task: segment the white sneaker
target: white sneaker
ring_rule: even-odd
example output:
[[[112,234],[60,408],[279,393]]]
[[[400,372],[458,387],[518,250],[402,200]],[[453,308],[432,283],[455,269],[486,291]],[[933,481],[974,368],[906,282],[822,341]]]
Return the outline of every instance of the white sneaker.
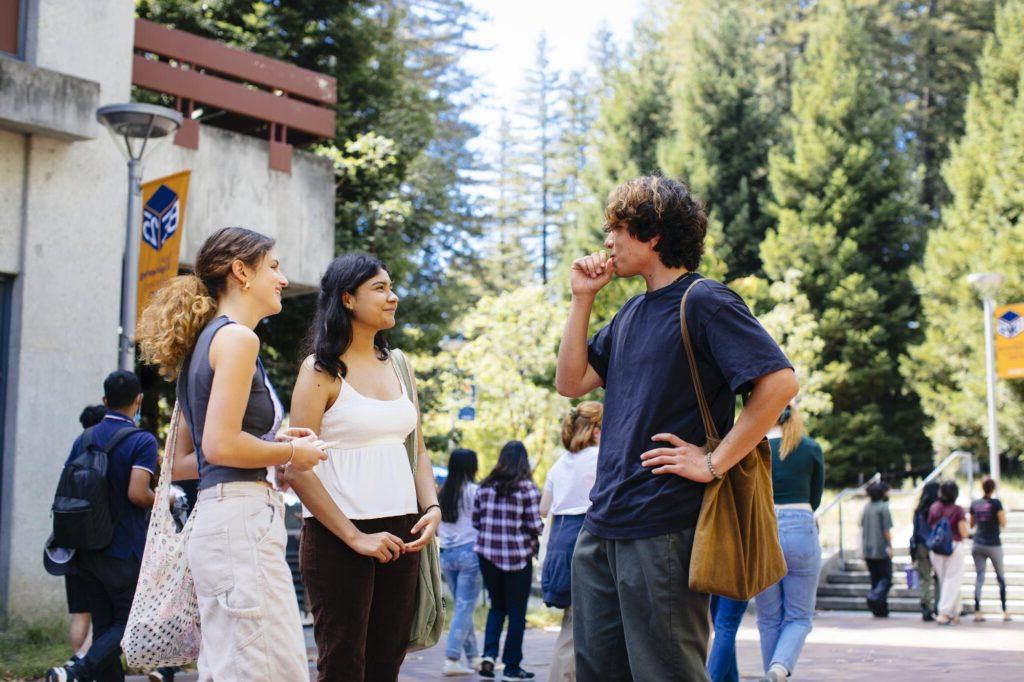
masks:
[[[467,660],[469,667],[472,668],[474,672],[478,671],[483,660],[483,656],[475,656]]]
[[[475,673],[475,670],[462,664],[461,660],[454,660],[446,659],[446,660],[442,669],[442,675],[445,676],[471,675]]]

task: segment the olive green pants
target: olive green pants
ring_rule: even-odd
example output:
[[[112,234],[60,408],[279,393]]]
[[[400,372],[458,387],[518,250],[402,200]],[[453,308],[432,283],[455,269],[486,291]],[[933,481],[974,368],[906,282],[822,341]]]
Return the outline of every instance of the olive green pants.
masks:
[[[598,538],[584,529],[579,536],[572,561],[572,601],[577,679],[581,682],[656,681],[701,682],[709,679],[706,667],[710,632],[709,596],[691,591],[688,587],[689,564],[695,529],[648,538],[628,540],[609,540]]]

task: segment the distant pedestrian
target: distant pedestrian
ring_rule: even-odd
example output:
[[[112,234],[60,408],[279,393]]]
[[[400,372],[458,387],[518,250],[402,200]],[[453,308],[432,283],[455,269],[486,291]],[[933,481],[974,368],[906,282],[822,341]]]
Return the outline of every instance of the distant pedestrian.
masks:
[[[152,508],[154,496],[149,484],[157,465],[157,442],[153,435],[137,428],[134,419],[142,400],[141,384],[134,373],[118,369],[104,380],[104,403],[107,411],[101,420],[88,428],[75,440],[65,465],[65,471],[98,447],[106,452],[106,478],[109,485],[109,514],[113,521],[113,531],[108,544],[97,548],[78,548],[75,553],[75,565],[78,571],[77,596],[90,613],[94,639],[84,656],[74,658],[62,666],[49,669],[45,678],[47,682],[64,682],[68,680],[124,680],[120,645],[135,592],[146,539],[148,510]],[[55,519],[55,533],[60,522]]]
[[[958,624],[961,611],[961,582],[965,568],[967,550],[964,540],[970,536],[964,511],[956,502],[959,492],[956,482],[948,479],[940,485],[939,498],[931,507],[929,513],[929,524],[934,533],[944,519],[948,524],[952,541],[949,555],[932,548],[931,559],[940,582],[940,592],[939,613],[935,621],[941,625]]]
[[[482,585],[479,560],[474,550],[478,532],[473,525],[472,515],[478,486],[475,482],[478,465],[477,454],[473,450],[460,448],[452,451],[449,458],[447,476],[439,494],[442,518],[438,533],[441,564],[445,579],[454,598],[454,603],[445,650],[446,659],[441,672],[445,676],[475,673],[480,663],[479,651],[473,616]],[[466,660],[465,665],[461,661],[464,652]]]
[[[555,645],[554,657],[549,672],[549,682],[572,682],[576,679],[571,597],[571,564],[577,538],[582,528],[587,510],[591,505],[589,497],[595,481],[603,412],[602,404],[595,401],[584,401],[570,411],[563,421],[561,439],[566,451],[548,472],[541,499],[540,512],[542,517],[550,517],[550,529],[542,575],[543,598],[547,606],[564,609],[560,633]]]
[[[780,582],[756,596],[757,618],[765,674],[761,679],[773,682],[792,676],[807,636],[811,630],[821,558],[821,550],[813,513],[820,505],[824,483],[824,461],[821,448],[816,441],[808,436],[799,409],[791,404],[782,410],[776,424],[767,434],[772,453],[772,472],[774,499],[780,542],[787,565],[787,572]],[[744,612],[735,601],[719,598],[715,623],[717,648],[720,629],[723,634],[723,649],[732,638],[732,657],[727,649],[711,655],[708,669],[712,679],[738,680],[735,662],[735,635]]]
[[[888,503],[888,485],[881,482],[873,482],[867,486],[866,491],[870,499],[861,516],[862,555],[870,574],[871,586],[866,599],[868,607],[875,617],[884,618],[889,616],[888,595],[892,585],[892,562],[893,552],[891,531],[893,524]]]
[[[938,499],[939,486],[938,482],[929,482],[923,486],[920,498],[913,516],[913,528],[910,543],[910,551],[919,579],[921,613],[923,621],[933,621],[937,611],[938,583],[934,572],[927,541],[931,529],[928,520],[931,505]]]
[[[503,680],[527,680],[535,678],[535,673],[525,671],[521,666],[527,607],[532,583],[533,559],[539,548],[539,537],[543,529],[539,511],[540,493],[532,479],[527,450],[520,441],[509,441],[502,449],[496,466],[481,483],[476,497],[473,514],[473,525],[479,531],[475,547],[490,603],[485,632],[484,653],[479,672],[480,677],[495,679],[495,661],[498,655],[500,638],[507,617],[508,627],[502,657],[504,665]]]
[[[987,562],[991,561],[996,575],[1004,621],[1010,621],[1011,617],[1007,609],[1007,592],[1003,561],[1003,549],[1001,545],[1000,529],[1006,526],[1006,513],[1000,500],[993,497],[997,482],[989,478],[982,482],[983,498],[972,503],[970,509],[970,526],[976,529],[974,533],[972,552],[976,573],[974,600],[975,611],[974,622],[980,622],[985,620],[981,607],[981,596],[984,583]]]

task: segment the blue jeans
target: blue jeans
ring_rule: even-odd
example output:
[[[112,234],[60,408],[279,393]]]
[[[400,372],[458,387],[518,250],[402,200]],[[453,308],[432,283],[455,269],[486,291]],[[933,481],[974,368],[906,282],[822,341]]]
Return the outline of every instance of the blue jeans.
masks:
[[[468,660],[478,656],[478,648],[473,619],[476,602],[481,590],[482,582],[477,555],[473,550],[473,543],[440,550],[440,560],[445,579],[454,598],[454,606],[445,649],[445,656],[452,660],[458,660],[464,650]]]
[[[756,597],[758,626],[760,633],[763,664],[766,670],[774,663],[781,664],[792,674],[806,638],[811,630],[821,558],[819,539],[812,512],[798,509],[780,509],[776,511],[780,541],[788,569],[782,580]]]
[[[708,672],[712,682],[738,682],[739,678],[735,642],[738,629],[748,605],[748,601],[739,601],[713,594],[710,606],[714,629],[714,639],[708,662]]]

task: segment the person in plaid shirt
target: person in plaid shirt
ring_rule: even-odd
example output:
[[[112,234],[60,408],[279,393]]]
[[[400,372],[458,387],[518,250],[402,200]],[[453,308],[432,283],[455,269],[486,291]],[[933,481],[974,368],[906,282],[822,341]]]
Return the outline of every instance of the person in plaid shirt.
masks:
[[[472,521],[479,534],[474,548],[479,557],[482,576],[491,601],[485,632],[484,656],[479,671],[480,677],[495,678],[494,665],[498,653],[500,636],[507,616],[509,623],[502,659],[505,666],[502,680],[533,680],[535,675],[520,668],[527,607],[533,572],[532,558],[537,554],[543,525],[539,511],[540,492],[532,480],[526,447],[520,441],[511,441],[503,447],[497,465],[481,483],[475,500]]]

